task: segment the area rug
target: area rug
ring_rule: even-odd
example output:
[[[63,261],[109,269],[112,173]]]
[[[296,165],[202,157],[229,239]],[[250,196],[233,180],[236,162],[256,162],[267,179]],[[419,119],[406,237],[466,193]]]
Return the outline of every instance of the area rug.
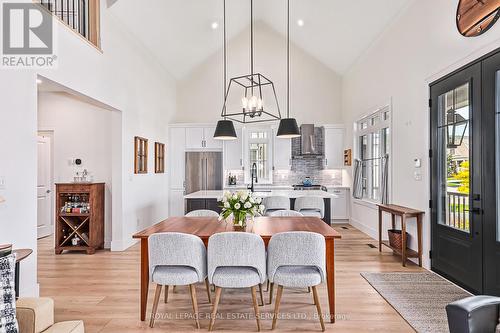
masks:
[[[376,291],[419,333],[430,332],[449,332],[445,307],[449,303],[472,295],[466,291],[435,274],[430,272],[412,273],[403,273],[396,272],[392,273],[360,273]]]

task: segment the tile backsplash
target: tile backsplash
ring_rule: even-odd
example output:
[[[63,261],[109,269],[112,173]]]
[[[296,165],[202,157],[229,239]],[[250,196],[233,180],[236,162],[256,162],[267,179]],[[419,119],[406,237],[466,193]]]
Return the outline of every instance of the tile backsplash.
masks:
[[[323,160],[319,159],[299,159],[292,161],[292,166],[291,170],[278,170],[273,172],[273,185],[280,186],[290,186],[294,184],[301,184],[306,177],[310,177],[314,184],[319,184],[327,186],[340,186],[343,184],[342,179],[342,169],[330,170],[322,170],[322,166]],[[225,183],[227,186],[227,182],[229,173],[236,176],[238,185],[244,184],[244,172],[241,170],[226,170],[225,175]],[[318,163],[321,165],[318,168]]]

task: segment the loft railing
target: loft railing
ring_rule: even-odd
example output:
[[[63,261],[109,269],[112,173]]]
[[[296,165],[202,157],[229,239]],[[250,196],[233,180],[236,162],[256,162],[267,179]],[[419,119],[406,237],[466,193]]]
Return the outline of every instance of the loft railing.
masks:
[[[99,13],[99,4],[100,0],[38,0],[36,1],[73,30],[93,44],[98,47],[100,46],[99,28],[100,24]]]
[[[469,232],[470,228],[469,221],[469,195],[467,194],[455,192],[447,192],[447,201],[446,222],[445,224],[456,229]]]

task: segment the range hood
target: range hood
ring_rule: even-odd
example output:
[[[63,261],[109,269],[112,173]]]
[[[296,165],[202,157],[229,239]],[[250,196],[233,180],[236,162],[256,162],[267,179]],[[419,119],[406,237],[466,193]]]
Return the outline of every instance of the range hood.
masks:
[[[321,127],[315,127],[314,124],[302,124],[300,127],[301,137],[292,140],[292,146],[293,158],[323,158],[324,154],[324,142],[323,137],[324,129]]]

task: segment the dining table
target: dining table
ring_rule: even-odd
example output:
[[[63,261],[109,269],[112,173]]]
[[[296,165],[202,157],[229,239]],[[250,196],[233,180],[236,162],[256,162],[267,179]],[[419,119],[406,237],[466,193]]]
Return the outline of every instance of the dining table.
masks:
[[[329,322],[335,323],[335,267],[334,244],[336,239],[340,239],[341,235],[330,226],[320,219],[316,217],[257,217],[248,221],[245,230],[238,232],[249,232],[261,236],[267,249],[269,241],[273,235],[283,232],[296,231],[305,231],[318,233],[324,236],[326,247],[326,270],[327,277],[326,281],[327,285],[329,309]],[[177,232],[191,234],[200,237],[206,246],[208,246],[209,237],[217,233],[235,231],[233,225],[224,221],[220,221],[215,217],[170,217],[165,220],[149,227],[133,235],[133,239],[139,239],[141,249],[140,278],[141,282],[140,289],[140,315],[141,321],[145,321],[146,316],[150,274],[149,270],[148,239],[152,234],[166,232]]]

